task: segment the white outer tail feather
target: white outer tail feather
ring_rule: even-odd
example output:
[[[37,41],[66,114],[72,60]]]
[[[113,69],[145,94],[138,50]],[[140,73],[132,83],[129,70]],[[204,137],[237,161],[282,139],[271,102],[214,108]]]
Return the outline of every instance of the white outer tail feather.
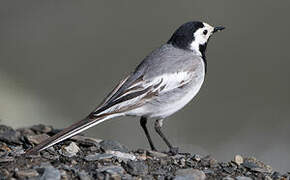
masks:
[[[41,151],[50,147],[58,143],[75,135],[82,132],[91,127],[118,116],[120,116],[123,114],[118,113],[114,114],[111,114],[103,116],[96,117],[95,119],[91,120],[92,122],[91,124],[90,121],[84,121],[90,119],[86,119],[80,122],[78,122],[70,126],[62,131],[51,137],[47,139],[43,142],[36,146],[34,148],[27,151],[26,154],[33,154],[37,152]],[[81,123],[80,126],[74,127],[75,126],[80,123]],[[63,132],[66,131],[68,132]]]

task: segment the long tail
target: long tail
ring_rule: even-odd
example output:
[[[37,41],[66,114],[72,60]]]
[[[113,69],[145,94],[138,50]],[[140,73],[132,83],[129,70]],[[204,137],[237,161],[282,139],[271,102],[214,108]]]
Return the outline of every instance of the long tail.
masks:
[[[66,128],[60,132],[53,136],[45,140],[33,148],[28,150],[26,153],[27,155],[34,154],[45,149],[54,145],[81,132],[104,121],[120,115],[118,114],[103,114],[103,115],[92,117],[94,118],[90,118],[88,117]]]

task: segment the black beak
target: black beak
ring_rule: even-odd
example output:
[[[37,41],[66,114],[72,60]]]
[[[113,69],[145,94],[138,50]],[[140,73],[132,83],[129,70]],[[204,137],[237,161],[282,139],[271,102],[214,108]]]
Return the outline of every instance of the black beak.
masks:
[[[221,31],[225,29],[225,27],[221,26],[217,26],[219,27],[215,27],[213,33],[215,33]]]

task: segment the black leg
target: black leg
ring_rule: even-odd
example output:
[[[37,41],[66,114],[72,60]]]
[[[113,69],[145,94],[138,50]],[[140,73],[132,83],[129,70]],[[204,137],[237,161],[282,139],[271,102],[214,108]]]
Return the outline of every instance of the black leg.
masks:
[[[170,150],[169,152],[174,155],[178,154],[178,147],[173,147],[169,141],[167,139],[161,130],[161,128],[163,124],[163,119],[158,119],[160,120],[156,120],[154,126],[155,124],[155,130],[160,136],[164,141],[166,143]]]
[[[147,118],[143,117],[141,117],[140,122],[140,124],[144,131],[147,139],[150,145],[151,149],[152,150],[157,151],[154,145],[149,133],[146,125],[147,123]]]

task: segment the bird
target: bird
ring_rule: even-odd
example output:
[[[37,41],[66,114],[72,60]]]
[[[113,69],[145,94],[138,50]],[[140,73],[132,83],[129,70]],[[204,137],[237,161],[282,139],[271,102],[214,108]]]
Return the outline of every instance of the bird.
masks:
[[[214,27],[204,22],[198,21],[191,21],[183,24],[177,28],[168,41],[150,53],[141,62],[132,72],[120,81],[100,104],[87,116],[83,119],[64,129],[58,133],[48,138],[34,147],[27,150],[26,154],[33,154],[46,149],[75,135],[85,130],[109,119],[122,116],[134,116],[140,118],[140,124],[150,145],[151,150],[157,151],[147,128],[147,123],[148,119],[155,119],[154,128],[157,133],[169,148],[169,153],[173,154],[177,154],[179,150],[171,144],[161,129],[164,122],[164,119],[175,113],[181,109],[193,99],[199,91],[205,79],[207,71],[207,64],[206,53],[207,45],[212,35],[226,28],[222,26]]]

